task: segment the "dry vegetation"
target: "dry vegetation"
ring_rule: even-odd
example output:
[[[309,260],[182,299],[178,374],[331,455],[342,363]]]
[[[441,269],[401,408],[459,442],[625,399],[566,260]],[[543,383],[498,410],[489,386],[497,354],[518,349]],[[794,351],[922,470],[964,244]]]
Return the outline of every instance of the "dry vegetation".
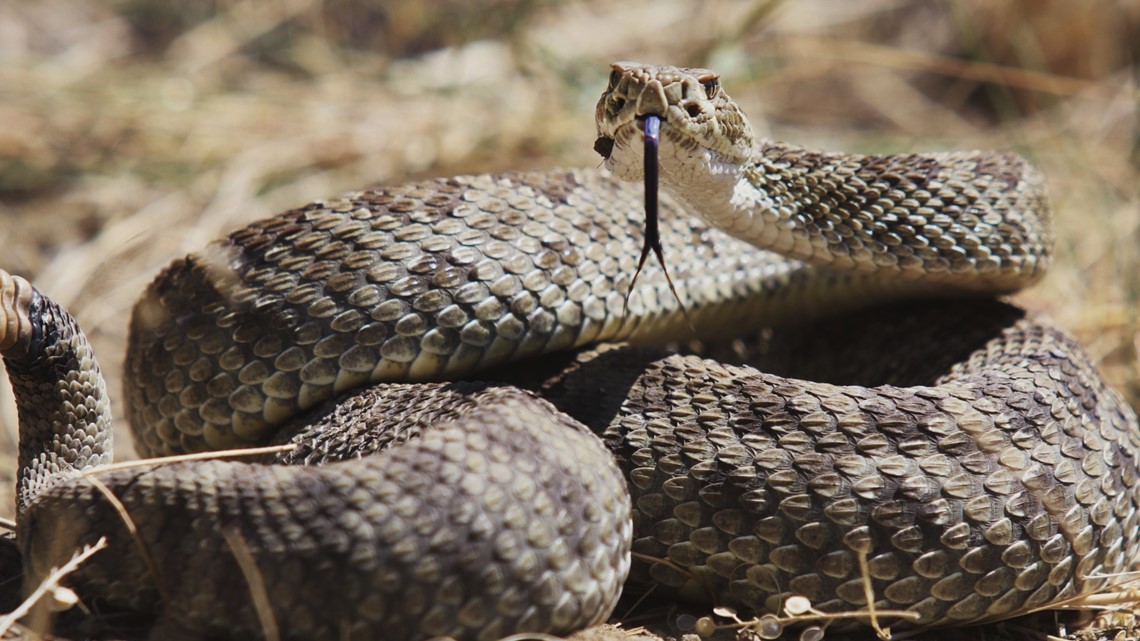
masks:
[[[818,146],[865,151],[1008,146],[1034,159],[1048,175],[1057,208],[1057,264],[1044,283],[1016,299],[1069,327],[1102,364],[1105,375],[1137,405],[1140,400],[1140,229],[1138,75],[1140,3],[1134,0],[870,0],[634,1],[422,0],[220,0],[174,4],[148,0],[43,0],[0,3],[0,267],[26,276],[72,310],[91,335],[116,398],[127,317],[132,301],[163,264],[250,220],[362,185],[461,172],[595,164],[591,110],[612,60],[629,59],[713,67],[724,73],[726,87],[770,136]],[[5,386],[0,389],[0,485],[12,488],[16,449],[15,413]],[[120,459],[132,453],[125,430],[117,446]]]

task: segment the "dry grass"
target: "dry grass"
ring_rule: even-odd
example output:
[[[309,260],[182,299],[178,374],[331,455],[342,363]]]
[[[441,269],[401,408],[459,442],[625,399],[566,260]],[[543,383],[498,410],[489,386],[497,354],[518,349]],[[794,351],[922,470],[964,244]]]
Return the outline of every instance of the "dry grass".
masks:
[[[1138,74],[1140,3],[1133,0],[941,0],[813,0],[570,2],[511,0],[397,0],[380,9],[362,0],[225,0],[186,4],[138,0],[45,0],[0,3],[0,267],[23,274],[71,309],[87,328],[117,399],[127,314],[137,294],[163,263],[253,219],[362,185],[461,172],[595,164],[591,110],[612,60],[629,59],[709,66],[724,72],[725,85],[770,136],[806,144],[863,151],[1010,146],[1034,159],[1048,175],[1057,207],[1057,265],[1044,283],[1017,298],[1071,329],[1135,406],[1140,400],[1140,230]],[[15,417],[6,388],[0,388],[0,483],[14,484]],[[121,429],[116,456],[131,455],[128,433]]]

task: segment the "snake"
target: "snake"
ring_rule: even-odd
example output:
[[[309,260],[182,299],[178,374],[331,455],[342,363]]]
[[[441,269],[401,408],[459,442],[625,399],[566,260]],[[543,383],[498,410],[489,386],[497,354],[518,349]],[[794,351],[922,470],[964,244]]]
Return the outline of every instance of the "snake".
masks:
[[[603,167],[447,177],[350,193],[260,220],[170,264],[147,288],[131,314],[122,398],[141,462],[111,466],[111,405],[91,347],[73,317],[22,277],[0,271],[0,347],[20,413],[16,530],[30,587],[86,546],[105,541],[66,581],[88,599],[154,614],[152,638],[393,639],[495,639],[517,632],[568,633],[607,620],[623,589],[649,585],[659,595],[729,606],[743,613],[779,612],[791,596],[804,596],[821,612],[903,609],[916,615],[898,627],[927,628],[997,620],[1060,604],[1110,587],[1140,552],[1140,431],[1134,411],[1104,381],[1076,342],[1044,320],[997,298],[1038,281],[1051,259],[1051,215],[1042,175],[1017,154],[987,150],[860,156],[759,139],[714,71],[616,62],[595,112]],[[662,195],[651,220],[675,283],[651,265],[633,287],[638,251],[648,239],[642,190],[646,122],[653,122]],[[277,444],[256,460],[201,457],[201,452]]]

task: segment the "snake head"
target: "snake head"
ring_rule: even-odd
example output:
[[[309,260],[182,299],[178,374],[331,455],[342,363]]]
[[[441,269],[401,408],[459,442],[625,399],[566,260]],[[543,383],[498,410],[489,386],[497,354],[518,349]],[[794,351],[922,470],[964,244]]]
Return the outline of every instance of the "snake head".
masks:
[[[752,155],[754,136],[746,118],[722,87],[717,72],[705,69],[641,64],[633,62],[612,63],[609,82],[596,107],[597,140],[594,148],[605,160],[606,167],[621,179],[631,181],[641,180],[644,174],[641,147],[643,128],[641,123],[646,116],[655,115],[661,118],[661,173],[667,184],[672,176],[694,171],[720,172],[727,166],[745,166]]]

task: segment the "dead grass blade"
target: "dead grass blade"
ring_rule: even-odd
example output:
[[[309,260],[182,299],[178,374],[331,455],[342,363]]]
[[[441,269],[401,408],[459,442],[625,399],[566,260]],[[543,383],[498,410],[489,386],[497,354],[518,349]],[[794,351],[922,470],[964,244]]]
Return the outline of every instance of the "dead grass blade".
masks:
[[[891,635],[889,628],[884,630],[879,624],[878,615],[875,605],[875,597],[872,584],[870,578],[867,555],[866,551],[858,550],[857,555],[864,595],[866,603],[870,624],[878,637],[883,641],[890,641]]]
[[[127,508],[111,490],[95,475],[104,472],[180,462],[206,460],[256,455],[291,450],[291,445],[251,448],[191,454],[159,458],[128,461],[85,470],[81,473],[110,504],[116,512],[127,530],[146,565],[157,589],[164,600],[169,600],[169,596],[166,592],[158,566],[150,552]]]
[[[72,556],[70,560],[62,566],[52,571],[50,575],[43,580],[32,594],[25,598],[17,608],[0,618],[0,638],[3,638],[17,621],[27,615],[32,609],[46,594],[60,588],[59,582],[65,577],[78,569],[80,565],[98,551],[107,547],[107,541],[105,537],[101,537],[95,544],[86,546],[80,551]]]
[[[87,469],[82,472],[85,476],[106,472],[150,466],[159,466],[167,464],[194,461],[237,458],[284,452],[294,449],[294,445],[280,445],[278,446],[271,446],[204,452],[156,458],[130,460]]]
[[[94,475],[86,474],[87,479],[98,492],[109,502],[120,518],[127,530],[148,569],[156,588],[164,601],[169,601],[169,596],[165,591],[164,585],[156,563],[150,553],[149,548],[139,533],[137,525],[130,515],[126,507],[112,491]]]
[[[955,58],[922,52],[837,38],[817,36],[804,36],[791,39],[789,43],[798,55],[820,57],[848,63],[859,63],[892,68],[931,73],[962,79],[995,83],[1010,87],[1024,89],[1063,96],[1072,96],[1094,89],[1098,83],[1080,79],[996,64]]]
[[[246,581],[250,591],[252,601],[263,630],[265,641],[280,641],[280,634],[263,576],[257,566],[256,562],[250,549],[238,530],[234,527],[226,527],[221,530]]]

